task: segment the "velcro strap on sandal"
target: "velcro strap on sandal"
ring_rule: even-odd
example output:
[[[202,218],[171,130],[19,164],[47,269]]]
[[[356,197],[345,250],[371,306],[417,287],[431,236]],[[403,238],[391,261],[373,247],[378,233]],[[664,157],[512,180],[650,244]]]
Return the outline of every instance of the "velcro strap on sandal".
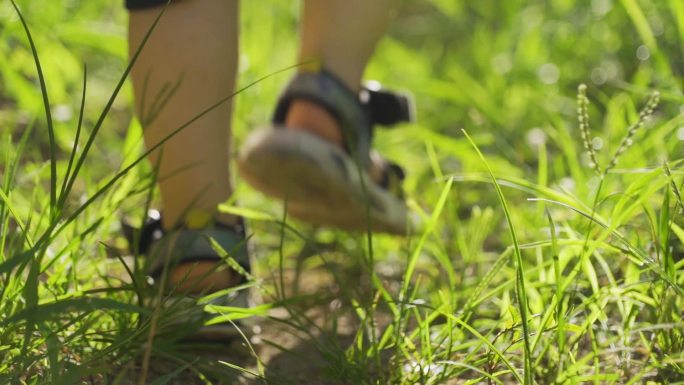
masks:
[[[370,114],[371,123],[384,126],[390,126],[404,122],[415,122],[415,114],[414,103],[411,94],[395,92],[381,88],[378,82],[372,81],[367,83],[360,93],[360,99],[362,103],[366,105]]]

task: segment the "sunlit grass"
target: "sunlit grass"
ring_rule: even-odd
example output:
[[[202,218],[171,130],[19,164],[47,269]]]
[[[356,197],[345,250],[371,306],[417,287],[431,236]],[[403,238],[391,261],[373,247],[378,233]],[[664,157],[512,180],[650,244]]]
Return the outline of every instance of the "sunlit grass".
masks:
[[[258,265],[252,283],[265,302],[250,313],[270,328],[283,327],[291,336],[287,346],[269,329],[245,361],[198,353],[177,340],[184,330],[167,330],[175,309],[147,309],[140,298],[150,294],[144,275],[129,255],[118,223],[126,216],[138,224],[155,200],[153,167],[145,163],[139,124],[131,120],[129,86],[116,82],[127,74],[122,27],[104,28],[103,14],[110,11],[121,25],[124,11],[93,2],[76,7],[72,15],[56,6],[38,10],[32,2],[18,1],[33,39],[29,39],[13,9],[4,2],[0,14],[1,49],[7,59],[0,61],[0,268],[0,382],[41,384],[110,383],[223,383],[236,375],[257,383],[302,383],[259,358],[268,348],[294,367],[319,368],[305,376],[310,383],[395,384],[558,383],[677,383],[684,378],[684,226],[681,91],[681,48],[676,43],[684,33],[679,1],[593,1],[586,7],[571,2],[432,2],[404,1],[389,36],[380,46],[367,74],[391,86],[413,90],[418,103],[418,123],[376,133],[376,148],[408,169],[407,202],[423,226],[409,237],[367,236],[309,227],[283,218],[283,208],[238,182],[235,198],[221,208],[248,217]],[[243,2],[243,54],[235,126],[236,146],[249,130],[268,122],[274,101],[295,60],[297,4]],[[222,320],[241,316],[228,309],[212,308]],[[647,101],[652,91],[660,91],[661,105]],[[69,25],[51,37],[47,25]],[[156,361],[166,362],[163,373],[153,371]],[[37,56],[46,80],[39,82]],[[579,124],[575,91],[580,87]],[[86,34],[88,22],[102,27]],[[307,356],[298,351],[301,346],[312,347]]]

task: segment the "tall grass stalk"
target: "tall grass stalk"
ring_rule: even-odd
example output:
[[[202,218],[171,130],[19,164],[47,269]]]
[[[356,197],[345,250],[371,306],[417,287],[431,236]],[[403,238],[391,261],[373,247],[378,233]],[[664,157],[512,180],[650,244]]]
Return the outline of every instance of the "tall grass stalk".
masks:
[[[513,250],[515,258],[516,274],[516,293],[521,320],[523,345],[524,377],[524,385],[531,385],[533,382],[532,351],[530,347],[530,333],[528,321],[528,303],[525,285],[525,276],[522,255],[508,206],[506,200],[494,174],[481,151],[465,130],[461,130],[472,146],[487,169],[494,185],[507,222],[513,246]]]
[[[57,214],[56,210],[57,172],[56,144],[55,141],[54,128],[50,104],[43,71],[35,44],[26,20],[14,0],[10,1],[19,19],[28,40],[35,65],[38,77],[44,109],[49,141],[49,145],[50,151],[49,155],[50,165],[50,203],[49,207],[51,220],[54,220]]]

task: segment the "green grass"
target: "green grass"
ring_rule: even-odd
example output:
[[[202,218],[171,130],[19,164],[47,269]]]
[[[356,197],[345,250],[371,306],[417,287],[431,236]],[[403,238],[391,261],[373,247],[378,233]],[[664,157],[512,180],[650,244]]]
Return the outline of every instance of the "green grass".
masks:
[[[132,118],[130,85],[123,82],[128,67],[125,45],[125,13],[118,5],[99,2],[23,2],[17,1],[32,38],[9,1],[0,2],[0,259],[0,383],[52,384],[227,383],[235,376],[249,383],[382,384],[597,384],[684,383],[684,206],[681,192],[684,185],[682,82],[684,19],[679,1],[634,0],[577,2],[573,1],[404,1],[368,69],[368,77],[415,93],[419,122],[376,133],[375,147],[407,168],[406,192],[413,215],[424,225],[404,238],[316,229],[283,217],[283,208],[238,182],[235,197],[222,208],[248,217],[258,263],[251,285],[264,297],[264,304],[248,312],[269,328],[244,359],[199,353],[177,339],[185,330],[168,330],[175,309],[146,308],[141,300],[153,294],[140,270],[141,260],[129,257],[119,223],[122,217],[139,224],[149,207],[157,204],[154,167],[144,162],[140,124]],[[277,95],[295,65],[297,2],[242,2],[241,66],[235,116],[236,146],[251,129],[268,121]],[[218,320],[242,317],[234,309],[213,307]],[[660,103],[653,109],[653,91],[660,92]]]

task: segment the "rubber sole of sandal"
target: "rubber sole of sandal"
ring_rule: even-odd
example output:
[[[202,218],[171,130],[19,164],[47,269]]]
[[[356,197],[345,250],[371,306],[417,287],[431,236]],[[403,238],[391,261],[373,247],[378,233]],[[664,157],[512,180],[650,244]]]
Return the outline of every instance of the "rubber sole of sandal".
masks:
[[[364,232],[369,230],[397,234],[405,234],[407,230],[407,210],[403,201],[374,183],[365,170],[361,172],[350,156],[341,149],[309,133],[285,129],[268,129],[254,132],[245,143],[238,158],[238,172],[249,184],[269,196],[286,201],[289,215],[303,221],[318,225],[332,226],[346,230]]]

